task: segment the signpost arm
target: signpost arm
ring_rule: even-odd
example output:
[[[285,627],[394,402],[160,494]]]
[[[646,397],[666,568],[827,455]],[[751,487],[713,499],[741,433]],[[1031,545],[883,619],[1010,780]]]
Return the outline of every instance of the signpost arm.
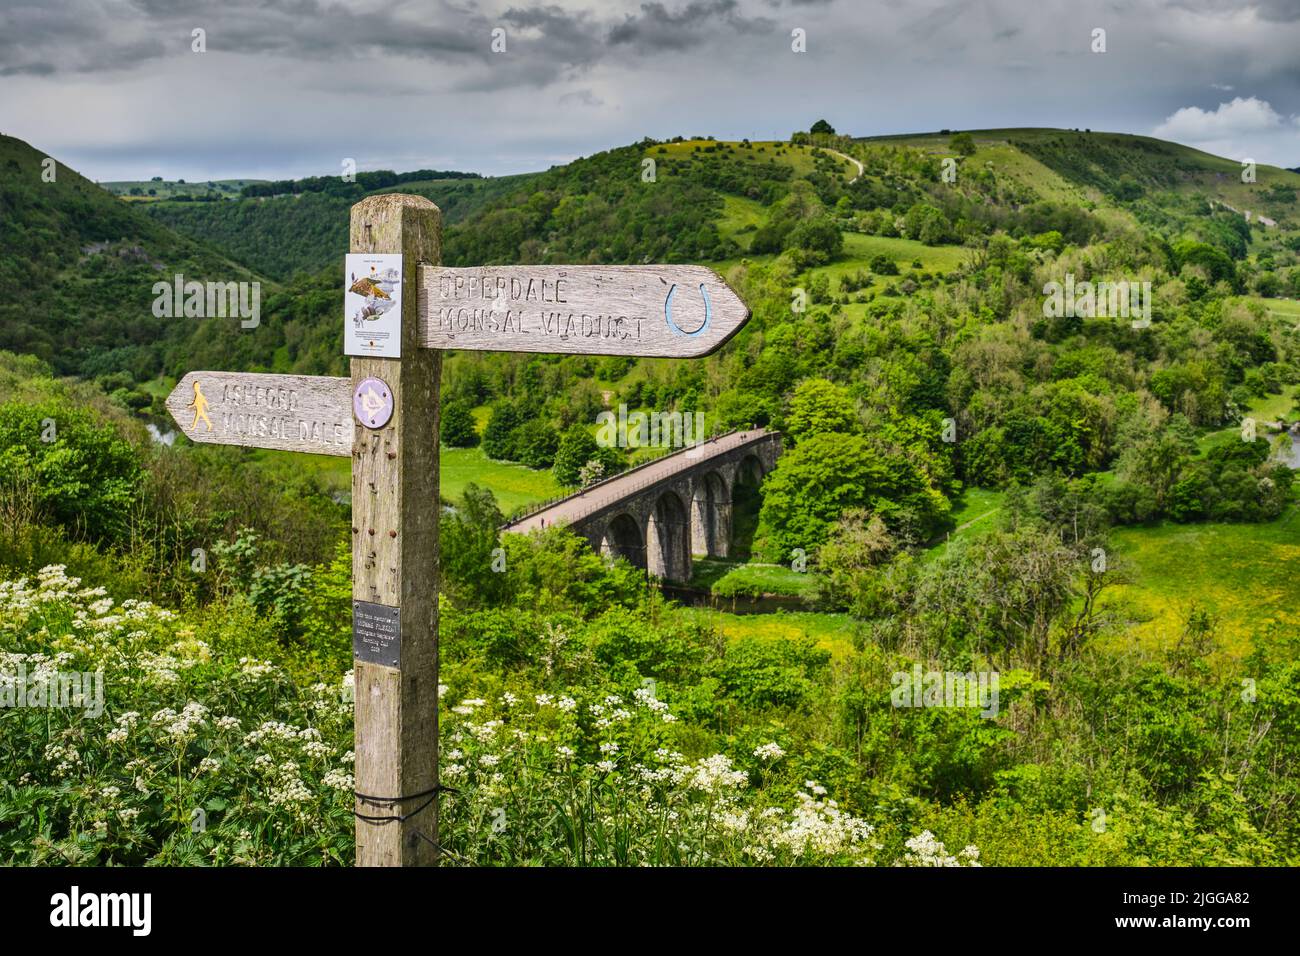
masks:
[[[352,358],[351,379],[354,390],[366,378],[378,378],[391,389],[393,416],[381,429],[355,425],[352,478],[353,601],[381,605],[398,622],[397,667],[355,659],[355,713],[356,865],[361,866],[431,865],[436,862],[437,840],[438,652],[437,609],[439,490],[439,400],[441,351],[420,347],[416,289],[420,263],[439,265],[441,260],[441,213],[431,201],[414,195],[390,194],[365,198],[351,208],[350,251],[356,253],[398,253],[402,254],[401,358]]]

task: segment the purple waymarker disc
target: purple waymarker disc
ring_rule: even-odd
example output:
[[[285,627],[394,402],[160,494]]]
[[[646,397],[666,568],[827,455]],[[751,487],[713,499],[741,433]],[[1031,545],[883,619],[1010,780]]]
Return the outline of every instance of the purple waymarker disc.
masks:
[[[377,378],[369,377],[360,382],[354,392],[354,415],[364,425],[372,429],[383,428],[391,419],[393,411],[393,399],[391,391],[385,382]]]

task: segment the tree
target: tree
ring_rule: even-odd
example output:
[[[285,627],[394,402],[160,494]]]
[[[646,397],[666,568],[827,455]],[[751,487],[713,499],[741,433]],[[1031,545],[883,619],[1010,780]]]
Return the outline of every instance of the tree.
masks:
[[[869,266],[872,272],[882,276],[891,275],[899,275],[899,270],[897,264],[890,258],[883,254],[877,254],[870,259]]]
[[[1180,270],[1189,265],[1199,267],[1205,270],[1211,283],[1222,281],[1234,281],[1236,276],[1235,267],[1228,254],[1213,246],[1191,240],[1183,240],[1173,244],[1173,252],[1177,265]]]
[[[960,156],[972,156],[976,151],[976,146],[972,136],[969,132],[964,132],[954,135],[950,140],[949,147]]]
[[[836,525],[828,542],[819,549],[817,556],[819,597],[832,607],[848,607],[856,617],[866,619],[877,616],[883,608],[878,569],[893,557],[899,544],[889,532],[881,518],[863,509],[850,509]]]
[[[790,401],[790,411],[786,418],[784,431],[796,442],[811,435],[833,432],[849,433],[859,430],[859,421],[853,400],[846,389],[825,379],[809,378],[800,383]]]
[[[1062,544],[1054,532],[1025,527],[1012,531],[996,531],[974,539],[959,539],[922,568],[912,600],[914,612],[910,625],[918,629],[927,652],[994,654],[1016,648],[1022,655],[1039,664],[1047,662],[1053,625],[1069,610],[1076,594],[1073,585],[1086,566],[1077,550]]]
[[[908,238],[921,241],[930,245],[938,244],[947,240],[951,233],[951,227],[941,211],[932,205],[922,202],[917,202],[908,211],[904,219],[904,232]]]
[[[442,521],[439,533],[440,565],[443,579],[454,597],[475,603],[492,603],[500,597],[506,578],[505,573],[494,573],[492,566],[494,549],[498,547],[498,531],[503,518],[492,491],[470,482],[465,488],[460,501]]]
[[[556,430],[548,423],[535,419],[525,423],[517,428],[514,433],[514,445],[518,459],[529,468],[540,469],[549,468],[553,463],[559,441]]]
[[[933,533],[951,510],[946,498],[929,484],[912,455],[878,447],[861,435],[829,432],[811,435],[782,455],[774,472],[765,479],[758,537],[771,558],[784,561],[794,547],[810,551],[822,545],[843,513],[850,508],[863,508],[880,515],[888,527],[924,537]]]
[[[824,119],[819,119],[810,127],[810,133],[815,135],[819,134],[834,135],[836,130]]]
[[[1282,282],[1277,273],[1271,271],[1262,273],[1255,279],[1255,290],[1258,295],[1265,297],[1273,297],[1278,296],[1282,288]]]
[[[506,401],[495,406],[482,437],[483,450],[490,459],[499,460],[518,460],[518,454],[515,444],[515,432],[519,425],[523,423],[523,417],[513,403]]]
[[[473,416],[467,404],[457,401],[450,401],[443,406],[440,424],[440,438],[442,443],[450,447],[462,448],[476,446],[480,441]]]
[[[589,461],[601,460],[600,449],[595,438],[585,426],[573,425],[561,438],[554,459],[553,471],[557,480],[564,486],[573,487],[581,484],[581,471]]]
[[[828,262],[840,254],[843,244],[843,237],[837,224],[828,217],[819,217],[801,223],[793,228],[786,239],[785,247],[795,252],[801,266],[818,265]]]

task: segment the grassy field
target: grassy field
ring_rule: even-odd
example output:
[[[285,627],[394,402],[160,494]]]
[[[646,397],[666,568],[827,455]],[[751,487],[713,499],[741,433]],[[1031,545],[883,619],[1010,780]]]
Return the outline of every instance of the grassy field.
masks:
[[[503,512],[508,513],[518,507],[561,495],[565,490],[555,479],[551,470],[534,471],[520,464],[488,460],[481,448],[467,449],[442,448],[440,459],[441,466],[440,483],[442,496],[450,498],[458,497],[471,482],[492,490]]]
[[[140,390],[152,396],[166,398],[175,386],[176,381],[169,377],[160,377],[137,384]]]
[[[740,142],[693,139],[680,142],[659,144],[647,148],[645,155],[651,158],[679,160],[717,156],[730,160],[758,163],[765,163],[770,159],[793,168],[796,176],[805,176],[814,170],[813,151],[816,147],[773,141],[752,141],[752,148],[743,148]],[[847,180],[857,175],[857,168],[855,164],[841,157],[832,155],[843,170]],[[713,153],[704,151],[710,147],[717,147]]]
[[[462,495],[467,484],[474,483],[492,490],[502,511],[508,513],[518,507],[558,496],[564,492],[549,470],[535,471],[522,465],[489,460],[480,448],[463,449],[443,447],[440,454],[440,487],[443,498],[453,499]],[[313,474],[331,489],[342,492],[351,490],[350,459],[346,458],[259,449],[250,454],[272,480]]]
[[[708,608],[690,607],[678,607],[669,612],[687,619],[704,621],[717,628],[730,640],[746,637],[765,639],[790,639],[810,636],[820,646],[839,659],[852,649],[854,636],[860,625],[847,614],[812,612],[780,612],[769,614],[733,614]]]
[[[1070,182],[1034,158],[1013,147],[1000,143],[979,148],[966,162],[991,167],[997,178],[1008,177],[1030,188],[1045,200],[1075,204],[1080,204],[1091,198],[1084,189]]]
[[[979,535],[996,526],[995,516],[1000,510],[1006,493],[1002,491],[973,487],[965,490],[960,498],[955,502],[951,515],[956,526],[952,534],[953,538],[960,535]]]
[[[754,230],[761,226],[766,219],[766,212],[762,204],[755,200],[729,195],[724,197],[724,210],[717,222],[718,230],[723,237],[734,241],[748,249]],[[740,231],[753,226],[745,232]]]
[[[1250,304],[1257,304],[1265,309],[1266,313],[1272,317],[1300,324],[1300,299],[1272,298],[1266,298],[1255,296],[1241,296],[1231,300],[1235,303]]]
[[[1274,435],[1263,427],[1263,423],[1275,421],[1281,418],[1292,419],[1297,401],[1297,386],[1284,386],[1280,394],[1267,396],[1253,401],[1244,411],[1244,417],[1253,418],[1257,424],[1257,433],[1259,440],[1271,441]],[[1229,436],[1240,436],[1241,428],[1237,424],[1207,432],[1197,437],[1197,445],[1202,454],[1212,445]]]
[[[222,180],[184,183],[172,181],[118,181],[97,183],[100,187],[128,201],[143,202],[156,201],[174,198],[180,195],[205,195],[210,192],[215,192],[227,198],[237,198],[245,185],[264,181],[247,179],[228,179]],[[144,195],[130,196],[131,189],[137,189]],[[155,191],[155,195],[148,195],[151,189]]]
[[[1140,640],[1167,647],[1175,641],[1190,609],[1200,606],[1220,620],[1220,639],[1225,653],[1235,659],[1249,650],[1252,635],[1274,623],[1289,628],[1300,626],[1300,579],[1295,572],[1300,563],[1300,510],[1292,506],[1281,518],[1266,524],[1164,524],[1154,527],[1118,529],[1112,536],[1114,551],[1132,583],[1118,589],[1113,599],[1141,621],[1135,632]]]
[[[1273,421],[1283,417],[1290,417],[1296,401],[1296,386],[1284,386],[1282,392],[1277,395],[1266,396],[1253,402],[1248,409],[1248,414],[1258,422]]]
[[[811,282],[813,277],[826,276],[831,294],[839,295],[841,278],[861,271],[870,273],[869,260],[876,255],[884,255],[898,265],[900,276],[872,275],[872,281],[860,291],[864,292],[873,291],[878,293],[888,285],[900,283],[913,268],[912,263],[920,260],[922,272],[943,273],[956,271],[969,254],[969,250],[961,246],[929,246],[914,240],[866,235],[858,233],[844,233],[843,255],[828,265],[810,269],[806,272],[804,281]],[[852,303],[844,308],[847,314],[860,318],[865,312],[865,306]]]

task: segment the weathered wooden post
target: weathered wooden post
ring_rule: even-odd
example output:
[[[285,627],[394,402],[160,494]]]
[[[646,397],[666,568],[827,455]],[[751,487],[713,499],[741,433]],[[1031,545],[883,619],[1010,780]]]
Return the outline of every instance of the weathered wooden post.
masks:
[[[441,351],[420,347],[416,287],[420,264],[437,265],[441,262],[441,214],[431,201],[414,195],[389,194],[365,198],[351,209],[350,252],[401,254],[400,358],[352,358],[350,374],[355,395],[361,395],[366,379],[376,380],[389,390],[380,400],[391,403],[391,417],[374,429],[361,419],[354,431],[352,482],[352,543],[354,626],[375,637],[363,659],[355,637],[355,765],[357,866],[425,865],[435,863],[437,851],[438,647],[439,400]]]
[[[432,202],[414,195],[392,194],[367,197],[352,207],[344,318],[345,354],[352,356],[350,378],[200,371],[186,373],[166,401],[180,429],[193,441],[352,457],[353,655],[354,659],[356,864],[362,866],[425,866],[437,861],[438,649],[439,395],[442,349],[603,354],[686,358],[712,353],[737,332],[750,315],[742,300],[708,268],[685,265],[603,266],[500,266],[442,269],[440,212]]]

